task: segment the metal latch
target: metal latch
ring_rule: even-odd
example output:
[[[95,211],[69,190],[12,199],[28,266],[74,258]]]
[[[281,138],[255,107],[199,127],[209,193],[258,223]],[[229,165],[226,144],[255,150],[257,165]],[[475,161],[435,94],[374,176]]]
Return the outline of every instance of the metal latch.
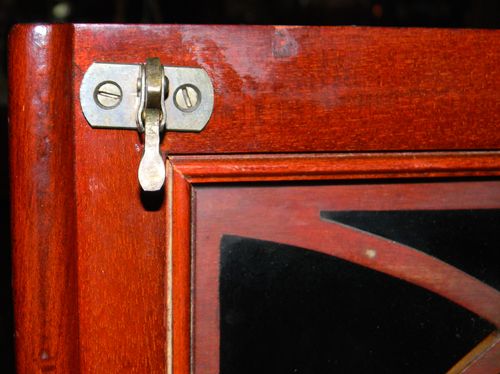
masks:
[[[176,131],[199,132],[206,126],[213,110],[214,94],[212,83],[206,71],[200,68],[162,66],[158,58],[148,58],[144,64],[93,63],[84,75],[80,90],[80,99],[83,112],[90,125],[96,128],[135,129],[144,134],[144,153],[139,166],[138,176],[141,187],[146,191],[157,191],[163,186],[165,179],[165,165],[160,153],[160,137],[163,130]]]

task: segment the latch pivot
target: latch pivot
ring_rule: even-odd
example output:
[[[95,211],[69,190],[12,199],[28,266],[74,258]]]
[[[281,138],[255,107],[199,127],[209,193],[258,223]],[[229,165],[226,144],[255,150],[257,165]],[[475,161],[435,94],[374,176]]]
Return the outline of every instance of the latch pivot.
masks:
[[[163,186],[165,179],[165,167],[160,152],[160,133],[165,126],[166,112],[164,106],[167,86],[166,79],[162,67],[158,58],[147,59],[145,65],[141,66],[141,76],[138,81],[138,89],[140,92],[140,102],[137,119],[139,131],[144,131],[144,153],[139,166],[138,177],[141,187],[146,191],[157,191]]]
[[[144,133],[144,152],[139,168],[138,176],[141,187],[146,191],[157,191],[163,186],[165,178],[165,167],[160,151],[160,137],[163,130],[174,131],[199,132],[205,127],[212,113],[214,100],[213,86],[207,72],[200,68],[162,66],[158,58],[148,58],[145,64],[129,64],[93,63],[84,75],[80,90],[80,97],[83,113],[91,126],[97,128],[134,129]]]

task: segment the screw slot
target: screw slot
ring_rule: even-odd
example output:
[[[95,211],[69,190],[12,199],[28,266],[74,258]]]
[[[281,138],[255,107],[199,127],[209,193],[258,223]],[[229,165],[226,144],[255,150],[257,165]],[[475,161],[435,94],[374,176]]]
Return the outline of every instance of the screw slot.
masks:
[[[96,88],[94,92],[94,100],[98,106],[104,109],[112,109],[116,107],[121,103],[122,97],[122,91],[120,87],[117,83],[110,81],[106,81],[99,84]]]
[[[191,84],[184,84],[177,88],[174,94],[174,101],[175,105],[180,111],[187,112],[192,112],[197,109],[201,102],[201,93],[197,87]]]

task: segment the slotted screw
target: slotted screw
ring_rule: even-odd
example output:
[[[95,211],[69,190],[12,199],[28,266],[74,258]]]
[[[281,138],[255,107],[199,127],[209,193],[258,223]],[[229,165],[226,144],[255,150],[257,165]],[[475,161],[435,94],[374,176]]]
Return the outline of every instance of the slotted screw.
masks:
[[[189,84],[186,84],[179,87],[176,91],[174,97],[175,103],[178,109],[185,112],[191,112],[195,110],[198,106],[201,100],[199,89],[194,86]]]
[[[114,108],[119,105],[122,99],[122,91],[119,85],[114,82],[108,81],[104,82],[97,86],[94,97],[97,104],[101,107],[105,109],[110,109]]]

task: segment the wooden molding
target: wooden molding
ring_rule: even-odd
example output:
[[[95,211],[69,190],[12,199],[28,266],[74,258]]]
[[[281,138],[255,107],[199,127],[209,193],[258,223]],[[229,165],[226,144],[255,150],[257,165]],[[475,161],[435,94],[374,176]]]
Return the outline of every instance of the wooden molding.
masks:
[[[215,156],[170,156],[173,167],[177,170],[191,183],[252,182],[260,181],[313,180],[347,179],[414,178],[464,177],[495,176],[500,175],[500,152],[430,152],[426,153],[360,153],[338,154],[253,155]]]
[[[457,374],[461,373],[472,374],[493,373],[497,371],[500,360],[500,333],[498,330],[492,333],[481,342],[465,356],[452,368],[448,372],[448,374]]]
[[[173,296],[170,300],[170,325],[172,329],[172,364],[173,372],[187,372],[191,369],[192,335],[191,271],[192,267],[191,248],[196,223],[185,219],[194,215],[194,208],[192,190],[193,186],[212,185],[219,183],[242,183],[291,181],[401,180],[416,179],[429,181],[445,178],[459,181],[465,178],[497,178],[500,174],[500,153],[496,152],[436,152],[428,153],[332,154],[267,155],[201,156],[170,156],[168,169],[171,179],[169,197],[169,208],[171,220],[171,239],[169,250],[173,268],[171,286]],[[497,311],[484,303],[476,307],[474,293],[460,296],[460,289],[449,292],[443,289],[444,295],[451,297],[457,296],[460,304],[472,309],[498,325],[500,320]],[[498,302],[497,292],[470,277],[464,277],[472,282],[471,287],[481,287]],[[448,274],[448,266],[444,265],[443,274]],[[432,290],[434,285],[424,282]]]
[[[497,178],[500,170],[499,32],[480,30],[441,30],[332,27],[145,25],[19,25],[11,31],[9,42],[9,129],[12,214],[14,305],[18,372],[150,372],[189,373],[191,357],[191,283],[192,187],[197,184],[272,182],[430,178]],[[84,118],[78,98],[82,76],[92,62],[140,62],[157,55],[165,65],[202,66],[213,80],[216,93],[215,111],[205,131],[198,134],[169,133],[163,138],[162,151],[168,151],[168,186],[153,198],[140,193],[136,174],[142,151],[141,138],[133,131],[92,129]]]
[[[79,337],[78,318],[76,209],[74,167],[75,149],[74,140],[74,129],[69,120],[73,115],[72,90],[72,66],[68,63],[72,58],[73,27],[69,25],[39,26],[20,25],[11,30],[9,41],[9,120],[13,253],[13,268],[16,360],[18,373],[30,373],[50,371],[78,373],[80,369],[79,360]]]
[[[16,360],[18,373],[55,372],[59,373],[116,372],[164,372],[166,365],[166,281],[164,272],[166,260],[166,201],[163,190],[154,196],[141,194],[137,180],[137,169],[141,154],[141,141],[136,132],[94,130],[86,123],[77,123],[76,119],[81,113],[75,77],[74,59],[76,31],[74,25],[19,25],[11,31],[9,43],[9,117],[12,206],[13,266]]]

